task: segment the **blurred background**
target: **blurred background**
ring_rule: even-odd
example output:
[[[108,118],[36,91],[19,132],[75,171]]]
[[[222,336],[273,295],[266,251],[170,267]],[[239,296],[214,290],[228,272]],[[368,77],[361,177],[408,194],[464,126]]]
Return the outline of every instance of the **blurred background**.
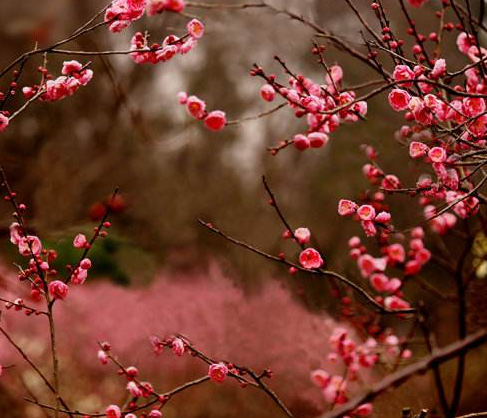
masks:
[[[190,360],[178,369],[171,360],[147,360],[148,335],[182,331],[220,356],[240,357],[256,367],[277,367],[276,385],[299,416],[314,416],[326,408],[318,389],[312,387],[307,375],[313,368],[326,366],[327,341],[338,311],[327,281],[287,274],[286,270],[233,246],[198,225],[197,218],[211,221],[230,234],[275,254],[282,250],[291,255],[296,249],[280,238],[283,228],[268,202],[260,177],[265,174],[292,226],[308,226],[329,267],[357,278],[357,271],[348,258],[346,241],[359,231],[356,223],[339,218],[335,209],[340,198],[355,198],[368,185],[360,170],[366,161],[359,145],[366,143],[377,147],[384,171],[397,173],[405,185],[413,185],[422,169],[405,158],[407,151],[393,139],[403,120],[391,111],[383,97],[369,101],[368,121],[339,128],[326,148],[302,153],[290,148],[273,157],[265,149],[302,131],[305,125],[286,108],[267,117],[232,126],[215,135],[193,120],[177,102],[177,93],[182,90],[206,100],[209,109],[223,109],[231,120],[258,114],[273,107],[259,99],[260,80],[248,76],[253,62],[287,80],[272,57],[279,55],[292,70],[322,82],[325,74],[311,54],[313,32],[300,23],[262,9],[235,11],[187,9],[206,23],[207,33],[194,52],[155,66],[136,66],[127,55],[91,59],[95,77],[87,87],[59,103],[35,103],[0,138],[0,160],[16,192],[29,207],[28,218],[31,231],[43,238],[44,245],[61,252],[60,266],[76,259],[71,239],[79,232],[90,233],[102,206],[116,187],[120,188],[109,237],[99,242],[91,254],[95,267],[85,288],[73,291],[72,309],[60,308],[65,371],[74,371],[81,384],[66,389],[79,409],[102,408],[106,399],[119,400],[124,385],[96,363],[96,339],[111,340],[129,362],[134,352],[153,380],[167,389],[194,373],[198,366]],[[0,2],[0,68],[37,44],[44,47],[66,37],[106,4],[100,0],[44,0],[41,7],[34,1]],[[240,394],[238,387],[194,389],[191,403],[175,402],[167,416],[278,416],[280,412],[257,394]],[[160,41],[168,32],[182,34],[188,17],[168,14],[142,19],[118,35],[101,28],[69,45],[72,50],[126,49],[135,30],[149,30],[153,41]],[[362,48],[357,19],[343,2],[332,0],[276,0],[271,3],[300,13]],[[42,319],[18,318],[11,312],[4,318],[12,332],[47,364]],[[36,407],[26,407],[12,387],[42,394],[34,378],[25,370],[23,381],[11,386],[0,382],[0,406],[12,416],[43,416]],[[403,390],[396,400],[379,403],[379,411],[398,415],[402,406],[423,407],[436,403],[427,376]],[[439,345],[452,341],[455,310],[439,305],[421,288],[407,289],[411,300],[420,295],[430,308]],[[19,258],[7,239],[12,210],[4,203],[0,211],[0,254],[4,265],[2,291],[20,292],[8,266]],[[341,63],[347,86],[377,78],[366,68],[331,48],[325,52],[328,64]],[[396,224],[406,228],[420,218],[421,209],[402,196],[390,200]],[[20,85],[33,85],[37,80],[42,58],[29,62]],[[406,25],[394,0],[386,1],[393,27],[404,32]],[[452,284],[432,267],[425,274],[440,290],[451,291]],[[431,12],[414,15],[427,33],[437,28]],[[50,55],[47,67],[57,75],[66,57]],[[466,392],[464,409],[481,408],[482,400]],[[444,55],[453,57],[456,34],[448,34],[452,47]],[[485,367],[472,372],[472,380],[482,378]],[[401,335],[409,326],[392,320]],[[371,17],[367,2],[359,2],[365,16]],[[234,0],[222,0],[218,3],[235,4]],[[457,245],[454,238],[446,246]],[[284,311],[289,319],[279,318]]]

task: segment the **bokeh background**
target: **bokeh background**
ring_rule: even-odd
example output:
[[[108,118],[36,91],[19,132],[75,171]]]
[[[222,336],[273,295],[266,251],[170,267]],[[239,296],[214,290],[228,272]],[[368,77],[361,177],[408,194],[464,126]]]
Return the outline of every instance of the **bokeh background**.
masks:
[[[267,201],[260,177],[265,174],[292,226],[308,226],[331,268],[357,278],[357,272],[348,259],[346,241],[358,231],[356,224],[338,217],[335,206],[340,197],[355,198],[368,185],[360,170],[366,160],[359,146],[367,142],[377,148],[383,170],[398,174],[406,185],[414,183],[422,169],[405,158],[407,151],[393,139],[403,121],[389,109],[383,97],[369,101],[368,121],[340,128],[325,149],[301,153],[289,148],[273,158],[266,148],[303,130],[303,123],[285,109],[266,117],[229,127],[217,135],[208,132],[178,105],[176,94],[183,90],[205,99],[210,109],[224,109],[231,120],[254,115],[271,108],[259,98],[260,81],[248,75],[254,62],[286,79],[272,57],[277,54],[294,70],[316,80],[324,80],[324,72],[311,54],[313,31],[301,24],[261,8],[236,11],[187,9],[205,22],[208,32],[192,53],[155,66],[136,66],[126,55],[92,59],[93,82],[61,103],[39,103],[30,107],[0,138],[0,159],[16,192],[29,207],[29,226],[47,245],[63,254],[60,264],[75,260],[76,252],[71,245],[74,234],[91,231],[97,208],[119,187],[121,192],[109,237],[99,243],[93,251],[94,273],[83,289],[73,291],[72,300],[60,308],[63,358],[67,396],[81,409],[102,408],[108,399],[114,402],[123,398],[123,383],[96,362],[96,340],[111,340],[123,359],[141,364],[152,380],[167,389],[202,371],[191,359],[176,366],[174,357],[149,360],[148,335],[182,332],[209,351],[259,367],[276,368],[276,385],[298,416],[314,416],[326,408],[320,394],[309,382],[308,374],[313,368],[326,366],[327,338],[337,319],[337,306],[326,280],[299,276],[290,277],[287,272],[210,234],[196,222],[199,217],[213,222],[224,230],[271,253],[296,251],[280,238],[283,228]],[[103,0],[45,0],[41,1],[0,1],[0,67],[35,45],[45,46],[65,37],[104,6]],[[167,417],[279,416],[280,412],[259,395],[230,386],[223,388],[195,388],[189,397],[168,407]],[[142,19],[120,34],[112,34],[103,28],[70,44],[73,50],[126,49],[134,30],[149,30],[153,39],[160,39],[169,31],[182,34],[188,17],[167,14]],[[343,2],[334,0],[274,0],[272,4],[299,12],[362,48],[357,20]],[[0,408],[11,416],[43,416],[35,407],[23,405],[20,390],[43,396],[37,380],[25,369],[22,381],[0,381]],[[425,376],[378,404],[378,413],[398,416],[401,406],[419,408],[436,404],[429,378]],[[11,312],[4,319],[12,333],[48,368],[42,318],[18,318]],[[408,291],[411,298],[422,298],[431,310],[431,324],[440,345],[454,340],[455,308],[438,304],[432,296],[413,285]],[[12,215],[7,203],[0,208],[2,291],[20,293],[9,266],[19,258],[7,238]],[[348,86],[377,77],[345,54],[330,49],[325,52],[329,63],[341,62]],[[390,200],[397,224],[407,228],[420,218],[421,209],[402,196]],[[453,284],[432,267],[424,273],[433,284],[448,293]],[[406,30],[395,0],[386,1],[394,27]],[[29,63],[21,85],[35,84],[40,58]],[[486,407],[472,389],[465,392],[464,410]],[[419,26],[437,28],[431,14],[421,13],[415,17]],[[471,387],[485,375],[485,362],[470,372]],[[56,75],[65,56],[49,56],[48,69]],[[454,57],[455,34],[449,34],[451,47],[444,55]],[[398,324],[399,334],[407,332],[407,324]],[[457,242],[453,238],[445,244],[454,250]],[[366,3],[358,5],[370,17]]]

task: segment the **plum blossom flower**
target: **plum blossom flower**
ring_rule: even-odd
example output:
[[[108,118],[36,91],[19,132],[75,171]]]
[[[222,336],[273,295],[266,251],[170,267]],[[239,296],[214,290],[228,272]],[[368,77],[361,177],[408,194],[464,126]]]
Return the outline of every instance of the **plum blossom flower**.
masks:
[[[344,216],[349,216],[353,214],[357,211],[358,207],[358,205],[354,202],[350,200],[345,199],[341,199],[338,204],[338,211],[339,215]]]
[[[164,11],[181,12],[185,9],[185,4],[184,0],[148,0],[147,5],[147,16],[153,16]]]
[[[225,112],[219,110],[215,110],[210,112],[209,112],[205,119],[204,120],[205,126],[209,129],[213,131],[218,131],[222,130],[225,126],[227,121]]]
[[[266,84],[261,87],[260,93],[262,97],[265,101],[271,102],[274,100],[275,96],[275,90],[273,86],[269,84]]]
[[[324,262],[319,252],[313,248],[308,248],[301,252],[299,257],[299,261],[302,266],[307,269],[316,269],[321,267],[324,263]]]
[[[8,127],[9,123],[9,118],[4,115],[4,114],[0,112],[0,132],[2,132]]]
[[[228,373],[228,368],[225,364],[220,362],[220,363],[211,364],[209,367],[208,375],[210,379],[218,383],[222,383],[225,379]]]
[[[327,134],[320,132],[313,132],[308,135],[308,139],[311,147],[314,148],[319,148],[327,144],[329,140],[329,136]]]
[[[312,371],[310,375],[312,382],[318,387],[322,389],[323,389],[327,386],[330,381],[330,375],[326,371],[319,369]]]
[[[430,74],[431,77],[435,79],[443,77],[446,73],[446,63],[445,59],[437,59],[435,63],[433,69]]]
[[[146,5],[146,0],[114,0],[105,12],[104,20],[108,25],[109,30],[112,32],[119,32],[128,27],[132,22],[141,18],[144,13]]]
[[[108,357],[107,353],[103,350],[99,350],[97,354],[97,357],[100,362],[102,365],[106,365],[108,362]]]
[[[183,340],[179,338],[174,338],[174,339],[171,344],[171,347],[175,355],[179,356],[183,356],[183,355],[185,351],[185,346]]]
[[[375,216],[376,216],[376,212],[373,206],[369,205],[361,205],[357,210],[357,214],[361,220],[365,221],[369,221],[374,220]]]
[[[310,230],[307,228],[297,228],[294,232],[294,236],[295,236],[299,244],[305,244],[309,242],[311,235]]]
[[[414,7],[418,8],[423,6],[423,5],[429,1],[430,0],[408,0],[409,4]]]
[[[55,280],[55,281],[50,282],[48,286],[49,294],[53,297],[51,298],[64,300],[67,296],[68,292],[68,286],[63,282],[59,280]]]
[[[39,255],[42,249],[42,244],[40,240],[37,236],[29,235],[21,238],[18,242],[17,246],[18,244],[19,253],[24,256],[31,256],[32,254],[36,256]]]
[[[200,39],[204,34],[205,28],[202,22],[197,19],[192,19],[187,25],[187,30],[191,37],[195,38],[196,39]]]
[[[409,146],[409,155],[413,158],[418,158],[424,156],[428,153],[429,149],[429,147],[425,144],[421,142],[413,141],[412,141]]]
[[[407,109],[411,98],[410,94],[406,91],[401,89],[393,89],[388,96],[389,103],[394,110],[398,111],[402,111]]]
[[[202,100],[195,96],[189,96],[186,103],[188,112],[194,117],[197,119],[200,119],[204,117],[206,107],[206,103]]]
[[[406,65],[396,65],[393,74],[394,79],[396,82],[400,82],[400,85],[404,87],[408,87],[412,86],[412,82],[408,80],[413,80],[415,77],[415,73]]]
[[[88,242],[85,235],[83,234],[80,234],[76,235],[73,241],[73,246],[78,249],[81,249],[85,247]]]
[[[428,155],[431,160],[435,163],[442,163],[446,161],[447,157],[447,155],[445,149],[440,147],[434,147],[429,150]]]
[[[116,405],[111,405],[106,408],[105,413],[107,417],[108,418],[121,418],[122,415],[121,412],[120,408]]]

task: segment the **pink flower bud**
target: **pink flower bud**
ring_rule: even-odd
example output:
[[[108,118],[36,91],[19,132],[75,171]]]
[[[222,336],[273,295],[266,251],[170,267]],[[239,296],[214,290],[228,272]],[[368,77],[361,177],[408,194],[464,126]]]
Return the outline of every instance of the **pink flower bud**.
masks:
[[[217,131],[222,130],[225,126],[227,121],[225,112],[218,110],[217,110],[210,112],[206,117],[204,121],[204,122],[207,128],[213,131]]]
[[[80,249],[84,248],[87,243],[87,240],[85,235],[83,234],[79,234],[74,238],[73,242],[73,246],[76,248]]]
[[[88,258],[84,258],[80,263],[80,267],[85,270],[87,270],[91,268],[92,264],[90,259]]]
[[[106,415],[107,418],[121,418],[121,411],[119,407],[115,405],[111,405],[107,407],[105,411]]]
[[[184,341],[179,338],[174,338],[173,343],[172,341],[171,347],[175,355],[180,356],[184,355],[185,349]]]
[[[313,132],[308,135],[309,143],[310,141],[310,146],[313,148],[319,148],[327,144],[329,140],[329,136],[324,133],[318,132]]]
[[[108,362],[108,357],[107,353],[103,350],[99,350],[97,354],[98,360],[99,360],[101,364],[106,365]]]
[[[272,85],[268,84],[264,84],[266,85],[263,85],[260,91],[260,93],[262,97],[265,101],[271,102],[274,100],[275,96],[275,90]]]
[[[310,141],[307,136],[300,134],[298,134],[294,136],[293,143],[294,147],[301,151],[311,147]]]
[[[299,244],[304,244],[309,242],[311,234],[309,229],[307,228],[299,228],[295,230],[294,235],[297,239]]]
[[[312,371],[310,376],[313,383],[318,387],[324,389],[328,384],[330,380],[330,376],[326,371],[319,369]]]

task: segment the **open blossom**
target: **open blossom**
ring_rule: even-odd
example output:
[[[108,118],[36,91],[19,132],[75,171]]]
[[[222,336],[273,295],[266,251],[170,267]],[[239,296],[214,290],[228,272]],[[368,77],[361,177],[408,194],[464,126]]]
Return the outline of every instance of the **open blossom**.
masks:
[[[428,155],[432,162],[437,163],[442,163],[446,161],[447,157],[447,155],[445,149],[440,147],[434,147],[429,150]]]
[[[82,268],[81,267],[76,268],[71,278],[71,282],[74,284],[79,285],[84,284],[87,278],[88,274],[87,270]]]
[[[14,222],[9,226],[10,236],[10,242],[13,244],[18,245],[22,237],[22,229],[19,223],[18,222]]]
[[[64,300],[67,296],[68,292],[68,286],[63,282],[59,280],[55,280],[55,281],[50,282],[48,286],[49,294],[53,297],[51,298]]]
[[[464,32],[461,32],[458,36],[456,42],[458,48],[461,53],[467,54],[469,51],[470,47],[474,45],[475,43],[475,38],[471,35],[468,34]]]
[[[205,28],[202,22],[201,22],[197,19],[192,19],[187,25],[187,30],[191,37],[195,38],[196,39],[200,39],[204,34]]]
[[[410,94],[407,91],[399,89],[394,89],[389,93],[388,98],[389,102],[393,109],[397,111],[402,111],[407,109],[411,98]]]
[[[208,375],[210,379],[218,383],[222,383],[225,379],[228,373],[228,367],[223,363],[217,363],[215,364],[211,364],[209,367]]]
[[[400,86],[406,87],[410,87],[413,83],[408,80],[411,80],[415,78],[415,73],[406,65],[397,65],[394,70],[393,75],[395,81],[400,83],[401,81]]]
[[[357,210],[357,214],[361,220],[365,221],[369,221],[374,220],[375,216],[376,216],[376,212],[373,206],[369,205],[361,205]]]
[[[9,118],[5,116],[5,115],[0,112],[0,132],[4,131],[8,126],[9,124]]]
[[[106,415],[107,418],[121,418],[122,415],[121,412],[120,408],[116,405],[111,405],[107,407],[105,411]]]
[[[304,244],[309,242],[311,235],[310,230],[307,228],[297,228],[294,232],[294,236],[295,236],[299,244]]]
[[[186,103],[188,112],[194,117],[197,119],[200,119],[204,117],[206,107],[206,103],[202,100],[195,96],[189,96]]]
[[[358,205],[354,202],[350,200],[345,199],[341,199],[338,204],[338,211],[339,215],[344,216],[349,216],[353,214],[357,211],[358,207]]]
[[[108,25],[109,30],[112,32],[120,32],[131,24],[131,22],[140,19],[144,13],[146,5],[146,0],[114,0],[105,12],[104,20]]]
[[[301,252],[299,257],[299,261],[302,266],[307,269],[316,269],[321,267],[324,263],[323,259],[318,251],[312,248],[308,248]]]
[[[150,411],[147,417],[150,418],[162,418],[162,412],[156,409],[154,409]]]
[[[428,153],[429,149],[429,147],[425,144],[420,142],[414,141],[412,141],[409,146],[409,155],[413,158],[418,158],[424,156]]]
[[[219,110],[215,110],[208,113],[208,114],[204,120],[205,126],[209,129],[213,131],[218,131],[222,130],[225,126],[227,121],[225,112]]]
[[[26,237],[21,237],[17,244],[18,245],[19,253],[24,256],[31,256],[32,254],[36,256],[39,255],[42,249],[42,245],[40,239],[36,236],[29,235]]]

